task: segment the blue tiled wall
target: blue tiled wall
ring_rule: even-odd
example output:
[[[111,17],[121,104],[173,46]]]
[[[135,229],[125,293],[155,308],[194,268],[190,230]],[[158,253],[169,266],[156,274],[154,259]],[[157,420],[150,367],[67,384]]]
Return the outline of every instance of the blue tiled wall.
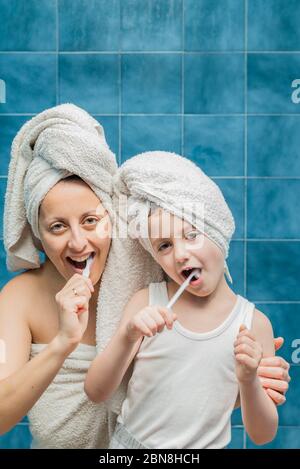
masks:
[[[229,263],[237,292],[247,296],[270,317],[277,335],[283,335],[286,341],[281,353],[291,364],[292,382],[286,405],[280,408],[280,427],[277,438],[268,446],[274,448],[300,448],[300,412],[298,403],[300,390],[300,355],[292,345],[300,335],[300,217],[297,203],[300,192],[300,94],[292,83],[300,77],[300,0],[190,0],[0,0],[0,79],[6,83],[6,103],[0,103],[0,215],[2,219],[10,143],[16,132],[27,119],[36,113],[61,102],[72,101],[92,113],[104,126],[109,144],[121,162],[138,152],[159,148],[182,153],[200,165],[222,188],[236,218],[237,228],[232,245]],[[28,447],[31,440],[26,419],[5,436],[0,437],[0,447]],[[233,435],[231,448],[250,448],[255,447],[245,435],[239,410],[233,415]],[[0,281],[1,287],[11,276],[5,269],[5,257],[1,237],[0,254]]]

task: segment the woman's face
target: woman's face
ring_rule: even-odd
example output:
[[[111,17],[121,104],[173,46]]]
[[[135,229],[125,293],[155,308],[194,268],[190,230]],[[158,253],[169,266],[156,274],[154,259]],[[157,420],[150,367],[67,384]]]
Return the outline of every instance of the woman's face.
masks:
[[[55,266],[59,273],[68,281],[76,272],[82,274],[88,257],[92,255],[93,261],[90,270],[90,278],[94,285],[98,282],[103,272],[110,247],[112,226],[108,214],[95,194],[87,184],[80,180],[66,181],[62,180],[49,191],[41,204],[39,218],[39,231],[44,251],[47,256]]]

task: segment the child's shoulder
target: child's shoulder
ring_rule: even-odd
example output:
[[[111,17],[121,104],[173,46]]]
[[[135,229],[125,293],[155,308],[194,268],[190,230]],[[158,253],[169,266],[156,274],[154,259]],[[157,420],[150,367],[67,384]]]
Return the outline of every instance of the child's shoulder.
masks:
[[[274,345],[274,340],[272,324],[266,315],[257,309],[255,308],[253,316],[251,331],[254,336],[256,341],[257,341],[262,345],[263,351],[263,356],[271,356],[275,354]]]
[[[146,287],[134,293],[133,295],[130,299],[127,304],[126,309],[130,308],[130,310],[138,311],[139,310],[145,307],[149,304],[149,287]]]
[[[147,287],[140,290],[135,293],[132,297],[130,301],[131,304],[136,304],[140,305],[141,308],[146,306],[149,305],[149,301],[150,289],[154,287],[158,287],[160,288],[165,287],[165,282],[159,282],[157,283],[152,283],[147,286]]]
[[[273,333],[272,325],[269,319],[266,315],[256,308],[255,307],[253,314],[252,328],[253,332],[262,330],[265,331],[270,331]]]

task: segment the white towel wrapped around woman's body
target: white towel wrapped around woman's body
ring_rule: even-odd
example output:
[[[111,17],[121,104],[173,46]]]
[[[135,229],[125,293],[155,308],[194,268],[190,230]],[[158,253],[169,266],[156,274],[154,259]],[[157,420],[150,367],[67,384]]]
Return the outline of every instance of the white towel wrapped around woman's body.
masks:
[[[32,448],[36,449],[43,448],[108,448],[109,423],[113,427],[113,414],[104,411],[104,405],[90,402],[83,389],[86,373],[92,361],[96,355],[96,347],[80,343],[76,349],[69,355],[56,375],[53,381],[28,413],[30,424],[30,429],[33,437]],[[42,351],[46,344],[32,344],[30,359]]]

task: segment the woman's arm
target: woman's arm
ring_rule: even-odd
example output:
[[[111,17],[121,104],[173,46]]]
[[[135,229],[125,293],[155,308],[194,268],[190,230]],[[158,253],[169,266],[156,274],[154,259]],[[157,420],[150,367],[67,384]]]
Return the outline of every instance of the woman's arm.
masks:
[[[257,369],[262,356],[270,356],[274,355],[273,331],[269,320],[259,311],[255,310],[251,332],[247,330],[245,326],[241,327],[239,334],[235,343],[236,371],[239,383],[242,416],[246,431],[254,443],[260,445],[265,444],[270,441],[275,437],[278,426],[278,416],[275,404],[262,387],[257,374]]]
[[[77,346],[86,325],[75,327],[75,320],[79,324],[80,318],[69,317],[73,314],[68,311],[60,311],[60,329],[55,338],[35,357],[29,361],[31,342],[31,334],[27,316],[29,306],[21,300],[30,296],[30,289],[20,276],[9,282],[0,293],[0,339],[4,353],[0,365],[0,434],[7,432],[26,415],[53,380],[66,358]],[[71,308],[71,300],[67,308]]]

